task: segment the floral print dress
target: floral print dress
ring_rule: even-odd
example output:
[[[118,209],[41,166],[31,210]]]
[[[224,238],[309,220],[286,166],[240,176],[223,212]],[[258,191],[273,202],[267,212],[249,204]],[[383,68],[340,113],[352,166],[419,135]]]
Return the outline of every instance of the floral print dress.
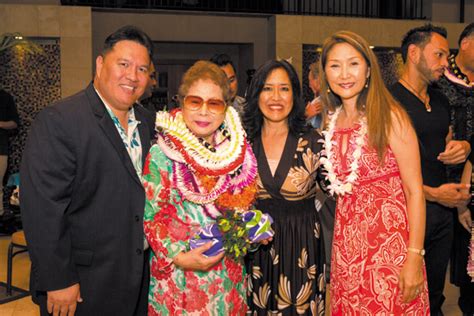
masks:
[[[402,302],[398,282],[399,273],[406,259],[409,232],[406,202],[398,165],[394,155],[390,148],[387,151],[383,165],[379,163],[377,152],[367,146],[366,136],[359,162],[358,178],[351,193],[337,198],[336,214],[333,241],[331,271],[331,315],[409,315],[418,316],[430,314],[426,280],[424,289],[416,299],[406,304]],[[350,173],[350,166],[356,145],[349,143],[346,152],[342,153],[342,143],[344,139],[355,139],[360,124],[356,124],[354,128],[336,129],[333,138],[333,154],[338,178],[342,179]]]
[[[199,232],[200,228],[213,222],[212,218],[206,214],[201,205],[195,204],[183,199],[171,180],[173,176],[173,166],[174,162],[165,155],[158,145],[154,145],[151,149],[144,168],[144,186],[146,194],[146,199],[144,223],[145,234],[152,249],[148,315],[245,315],[247,308],[245,302],[245,292],[246,288],[243,265],[226,258],[208,272],[185,271],[174,266],[171,259],[182,251],[186,251],[189,238]]]
[[[258,192],[257,209],[270,214],[273,218],[275,235],[272,242],[266,246],[261,245],[257,251],[248,255],[248,268],[249,288],[248,299],[251,315],[324,315],[325,300],[324,261],[320,237],[320,222],[315,206],[315,195],[318,188],[316,181],[321,148],[320,137],[314,130],[306,134],[297,136],[288,135],[282,156],[274,175],[272,174],[260,139],[254,140],[253,149],[258,162]]]

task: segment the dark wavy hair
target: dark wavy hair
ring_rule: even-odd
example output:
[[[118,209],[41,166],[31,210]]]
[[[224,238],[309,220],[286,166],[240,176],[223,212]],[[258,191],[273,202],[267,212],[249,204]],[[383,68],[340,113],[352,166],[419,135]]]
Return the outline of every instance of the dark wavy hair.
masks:
[[[470,24],[466,26],[462,32],[459,37],[458,42],[459,48],[461,45],[461,43],[463,39],[472,35],[474,35],[474,23],[470,23]]]
[[[423,49],[425,46],[431,39],[432,34],[436,33],[445,38],[447,38],[447,30],[443,27],[430,24],[425,24],[425,25],[410,29],[404,36],[402,40],[401,49],[402,58],[404,63],[406,62],[407,58],[408,51],[408,47],[413,44]]]
[[[293,107],[288,116],[288,121],[289,131],[295,135],[300,135],[308,130],[304,114],[305,105],[301,97],[300,81],[294,67],[289,63],[283,60],[269,60],[258,69],[254,75],[247,92],[247,102],[244,107],[243,122],[249,141],[253,141],[256,137],[260,136],[263,123],[263,115],[259,107],[259,97],[267,78],[274,69],[283,69],[288,75],[291,83],[293,95]]]
[[[219,66],[219,67],[223,67],[229,64],[231,65],[235,72],[236,69],[229,55],[228,55],[224,53],[217,53],[210,58],[209,61]]]

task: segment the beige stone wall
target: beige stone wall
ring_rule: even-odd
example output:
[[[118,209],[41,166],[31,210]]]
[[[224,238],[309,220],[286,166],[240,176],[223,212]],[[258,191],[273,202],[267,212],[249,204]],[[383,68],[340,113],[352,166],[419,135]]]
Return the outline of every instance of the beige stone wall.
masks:
[[[269,35],[269,27],[268,18],[256,15],[254,17],[233,15],[229,16],[194,13],[188,14],[158,11],[150,11],[137,13],[93,10],[93,43],[94,55],[98,54],[105,39],[108,35],[120,27],[129,24],[139,27],[147,33],[153,41],[166,42],[219,43],[242,44],[252,44],[254,49],[253,59],[254,65],[259,65],[268,59]]]
[[[399,47],[400,45],[402,36],[411,28],[427,23],[427,21],[395,20],[379,19],[346,18],[314,16],[295,16],[277,15],[275,18],[275,40],[276,44],[275,51],[276,56],[283,58],[292,57],[293,63],[300,75],[302,71],[302,44],[322,44],[326,37],[339,30],[351,30],[365,37],[370,44],[374,46],[391,47]],[[462,30],[468,24],[452,23],[438,23],[434,22],[434,24],[441,25],[447,28],[448,32],[448,39],[451,48],[457,48],[457,39]]]
[[[77,7],[38,5],[0,5],[0,34],[19,32],[24,36],[36,38],[59,38],[61,47],[61,96],[65,97],[75,93],[84,88],[92,80],[92,43],[91,12],[90,8],[84,7]]]
[[[431,16],[431,20],[435,21],[446,22],[460,22],[460,1],[446,0],[431,0],[429,6],[430,4],[432,12]],[[474,0],[464,0],[464,21],[469,23],[474,21]]]
[[[68,96],[84,88],[92,78],[94,56],[98,53],[105,37],[119,27],[128,24],[134,24],[147,31],[154,41],[222,43],[245,43],[253,46],[253,63],[256,68],[271,57],[292,58],[296,68],[301,74],[302,64],[302,44],[321,44],[327,36],[338,30],[346,29],[354,31],[365,37],[372,46],[398,47],[402,36],[408,29],[422,24],[427,21],[392,20],[311,16],[299,16],[279,15],[270,17],[256,16],[228,16],[197,14],[177,14],[154,11],[143,13],[134,13],[106,11],[93,11],[88,7],[75,7],[65,6],[0,4],[0,34],[8,32],[19,32],[26,36],[49,38],[60,38],[61,46],[61,92],[63,97]],[[439,23],[448,28],[450,47],[457,48],[457,37],[466,24],[454,23]]]

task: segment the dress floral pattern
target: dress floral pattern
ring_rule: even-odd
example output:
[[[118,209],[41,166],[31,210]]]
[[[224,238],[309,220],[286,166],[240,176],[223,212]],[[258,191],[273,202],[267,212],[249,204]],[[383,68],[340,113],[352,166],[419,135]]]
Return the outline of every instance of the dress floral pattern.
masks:
[[[272,176],[260,140],[254,141],[253,147],[258,163],[258,191],[257,208],[270,214],[274,220],[273,226],[275,233],[273,240],[269,245],[260,247],[257,251],[248,255],[249,305],[252,315],[324,315],[325,298],[325,284],[323,274],[323,261],[320,238],[320,225],[314,199],[318,187],[316,183],[321,148],[320,135],[312,131],[306,134],[298,136],[288,135],[284,150],[274,176]]]
[[[144,223],[145,234],[153,252],[151,256],[151,281],[150,286],[148,315],[245,315],[247,309],[245,301],[246,286],[243,265],[226,258],[208,272],[185,271],[175,267],[172,263],[172,258],[182,251],[187,251],[187,241],[207,224],[211,224],[214,220],[208,216],[201,206],[182,199],[179,192],[173,185],[173,161],[166,156],[157,144],[151,149],[144,168],[144,186],[146,194],[146,199]]]
[[[379,164],[378,157],[375,150],[364,145],[359,163],[358,178],[352,193],[338,198],[337,202],[331,265],[331,315],[429,315],[428,293],[426,283],[422,292],[416,299],[407,304],[401,302],[401,294],[398,287],[398,276],[406,258],[408,239],[408,226],[406,202],[398,166],[392,151],[388,148],[383,165]],[[353,128],[336,130],[333,137],[334,144],[333,151],[337,176],[342,178],[350,172],[350,161],[355,146],[348,146],[346,153],[342,153],[342,141],[355,135],[355,131],[360,125]]]

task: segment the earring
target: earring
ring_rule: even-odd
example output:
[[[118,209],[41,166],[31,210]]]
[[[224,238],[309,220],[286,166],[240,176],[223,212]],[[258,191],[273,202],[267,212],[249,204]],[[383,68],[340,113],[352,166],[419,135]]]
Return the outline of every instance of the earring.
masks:
[[[369,78],[371,77],[368,77],[365,84],[365,88],[368,88],[369,86]]]
[[[328,86],[327,91],[327,93],[330,94],[331,92],[331,90]]]

